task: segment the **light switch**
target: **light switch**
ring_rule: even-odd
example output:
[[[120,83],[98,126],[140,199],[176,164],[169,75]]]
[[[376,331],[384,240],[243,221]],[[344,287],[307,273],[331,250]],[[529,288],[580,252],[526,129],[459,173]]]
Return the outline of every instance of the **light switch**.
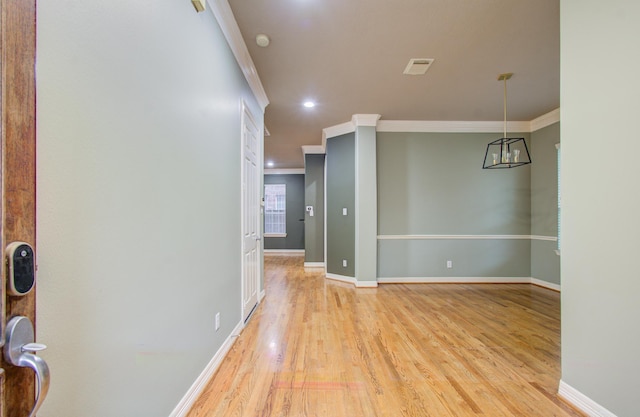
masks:
[[[343,208],[342,211],[343,216],[347,216],[347,208]]]

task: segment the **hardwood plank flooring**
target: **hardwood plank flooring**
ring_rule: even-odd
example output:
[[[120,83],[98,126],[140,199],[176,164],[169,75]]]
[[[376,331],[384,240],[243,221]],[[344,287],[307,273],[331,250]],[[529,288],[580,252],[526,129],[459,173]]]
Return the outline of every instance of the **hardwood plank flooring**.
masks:
[[[556,396],[560,374],[560,302],[558,293],[527,284],[386,284],[374,289],[356,289],[352,285],[326,279],[321,272],[305,272],[302,257],[270,256],[264,258],[266,296],[189,413],[188,417],[240,417],[271,416],[285,417],[434,416],[583,416]]]

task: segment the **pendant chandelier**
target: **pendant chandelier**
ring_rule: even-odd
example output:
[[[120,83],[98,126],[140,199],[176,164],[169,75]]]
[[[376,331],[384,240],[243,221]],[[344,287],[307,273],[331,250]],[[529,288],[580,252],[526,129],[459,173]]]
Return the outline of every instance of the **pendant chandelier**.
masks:
[[[524,138],[511,138],[507,137],[507,80],[511,78],[514,73],[505,73],[498,76],[498,81],[504,81],[504,120],[503,137],[489,143],[486,151],[483,165],[483,169],[493,169],[512,168],[532,163],[530,155]]]

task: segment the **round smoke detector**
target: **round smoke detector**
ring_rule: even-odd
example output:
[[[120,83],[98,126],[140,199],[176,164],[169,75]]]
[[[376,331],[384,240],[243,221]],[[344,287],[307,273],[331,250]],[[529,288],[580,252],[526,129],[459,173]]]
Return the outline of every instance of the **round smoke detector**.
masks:
[[[258,46],[262,47],[266,47],[269,45],[270,41],[269,37],[267,35],[263,34],[258,34],[256,37],[256,42]]]

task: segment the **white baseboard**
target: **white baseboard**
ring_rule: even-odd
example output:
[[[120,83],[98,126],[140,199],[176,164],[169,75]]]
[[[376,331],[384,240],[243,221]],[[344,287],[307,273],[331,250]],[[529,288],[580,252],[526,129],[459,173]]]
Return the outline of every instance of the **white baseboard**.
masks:
[[[352,284],[358,288],[373,288],[378,287],[378,281],[358,281],[356,278],[329,273],[326,273],[326,278]]]
[[[259,303],[263,300],[266,295],[266,291],[263,289],[261,292],[260,290],[258,302]]]
[[[207,365],[169,416],[170,417],[182,417],[186,416],[188,412],[206,385],[218,368],[222,361],[229,351],[243,327],[243,323],[240,321]]]
[[[616,417],[616,415],[611,412],[582,393],[561,380],[559,386],[558,395],[591,417]]]
[[[557,284],[545,281],[535,278],[531,277],[531,284],[532,284],[549,289],[559,292],[561,291],[561,286]]]
[[[353,277],[344,276],[336,274],[330,273],[326,273],[326,278],[343,282],[350,283],[355,285],[357,280]]]
[[[374,288],[378,287],[378,281],[356,281],[354,285],[358,288]]]
[[[264,255],[268,255],[295,256],[300,256],[300,255],[304,256],[306,250],[302,249],[264,249]]]
[[[304,262],[304,267],[307,268],[323,268],[325,267],[325,263],[323,262]]]
[[[383,278],[378,278],[377,282],[386,284],[429,283],[524,283],[536,285],[545,288],[560,292],[562,286],[535,278],[529,277],[385,277]]]
[[[386,277],[384,278],[378,278],[377,282],[380,283],[531,283],[531,278],[527,277]]]
[[[377,281],[359,281],[353,277],[349,277],[331,273],[327,273],[326,277],[330,279],[350,283],[357,287],[376,287],[380,284],[400,284],[423,283],[456,283],[460,284],[469,283],[475,283],[480,284],[485,283],[489,284],[506,283],[504,284],[512,283],[531,284],[552,290],[560,292],[560,285],[529,277],[386,277],[378,278]]]

